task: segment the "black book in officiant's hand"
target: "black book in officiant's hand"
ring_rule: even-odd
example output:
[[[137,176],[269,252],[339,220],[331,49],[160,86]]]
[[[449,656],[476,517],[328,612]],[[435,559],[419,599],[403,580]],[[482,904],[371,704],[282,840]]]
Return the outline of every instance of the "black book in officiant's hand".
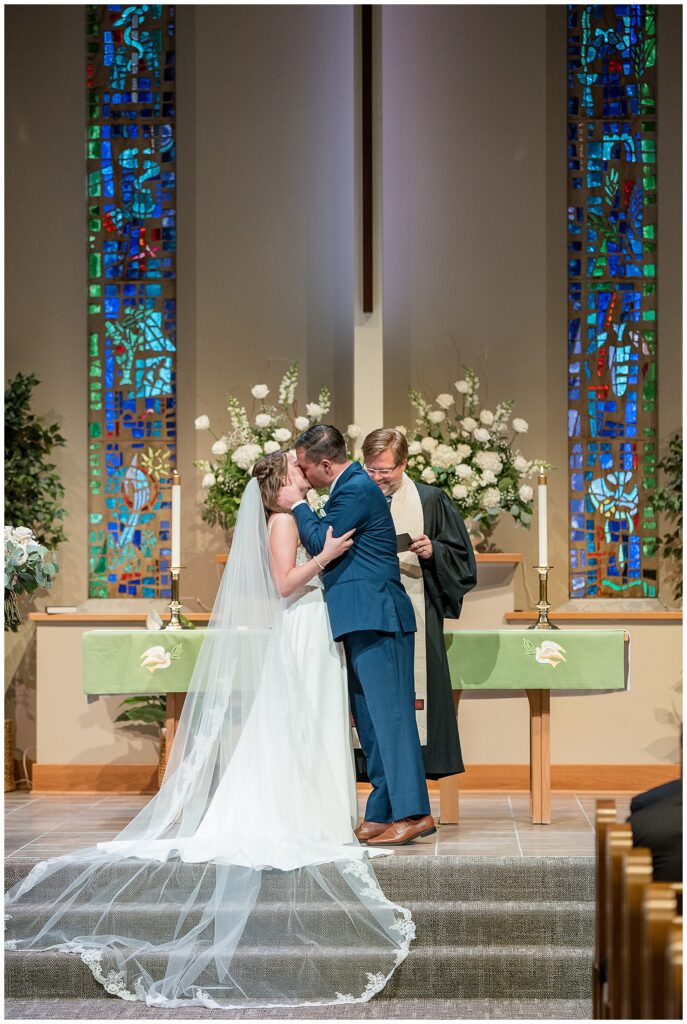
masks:
[[[411,545],[413,542],[409,533],[401,533],[396,536],[397,544],[397,553],[401,553],[409,550]]]

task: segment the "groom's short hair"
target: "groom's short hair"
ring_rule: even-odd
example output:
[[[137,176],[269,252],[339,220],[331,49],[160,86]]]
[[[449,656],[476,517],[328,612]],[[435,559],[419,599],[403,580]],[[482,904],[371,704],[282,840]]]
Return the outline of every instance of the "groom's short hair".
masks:
[[[332,425],[318,423],[310,427],[296,438],[295,449],[303,449],[307,460],[316,464],[320,463],[323,459],[327,459],[334,463],[342,463],[347,461],[346,441],[340,431]]]

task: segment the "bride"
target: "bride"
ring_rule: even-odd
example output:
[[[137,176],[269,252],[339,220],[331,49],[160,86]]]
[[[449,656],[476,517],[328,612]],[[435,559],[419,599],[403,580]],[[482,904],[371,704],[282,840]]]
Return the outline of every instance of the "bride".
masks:
[[[259,459],[242,499],[230,557],[193,674],[160,791],[113,841],[39,863],[7,895],[8,950],[54,950],[78,955],[110,994],[155,1005],[182,1007],[197,1004],[216,1009],[363,1002],[381,990],[408,952],[415,930],[409,911],[387,900],[379,886],[366,851],[353,835],[357,814],[345,665],[341,646],[333,641],[318,572],[354,544],[353,531],[337,539],[330,535],[317,563],[305,556],[291,515],[278,507],[278,493],[288,478],[301,472],[284,452]]]

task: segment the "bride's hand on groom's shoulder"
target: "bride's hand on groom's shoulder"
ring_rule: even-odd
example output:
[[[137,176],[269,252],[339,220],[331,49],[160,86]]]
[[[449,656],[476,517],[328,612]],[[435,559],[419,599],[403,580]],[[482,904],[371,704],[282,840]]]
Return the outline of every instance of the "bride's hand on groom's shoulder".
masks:
[[[353,535],[356,531],[352,529],[337,537],[333,537],[333,527],[329,526],[327,530],[327,536],[321,554],[318,556],[320,561],[326,564],[339,558],[353,545]]]

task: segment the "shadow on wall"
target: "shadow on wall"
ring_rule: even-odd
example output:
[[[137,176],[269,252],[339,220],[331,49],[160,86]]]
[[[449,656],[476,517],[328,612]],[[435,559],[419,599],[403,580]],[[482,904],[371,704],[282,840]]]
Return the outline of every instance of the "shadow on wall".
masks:
[[[654,717],[659,724],[669,727],[670,731],[669,735],[654,740],[643,749],[653,757],[662,762],[673,764],[682,764],[681,738],[683,725],[682,714],[682,692],[683,688],[682,677],[670,687],[670,694],[671,708],[655,708]]]

